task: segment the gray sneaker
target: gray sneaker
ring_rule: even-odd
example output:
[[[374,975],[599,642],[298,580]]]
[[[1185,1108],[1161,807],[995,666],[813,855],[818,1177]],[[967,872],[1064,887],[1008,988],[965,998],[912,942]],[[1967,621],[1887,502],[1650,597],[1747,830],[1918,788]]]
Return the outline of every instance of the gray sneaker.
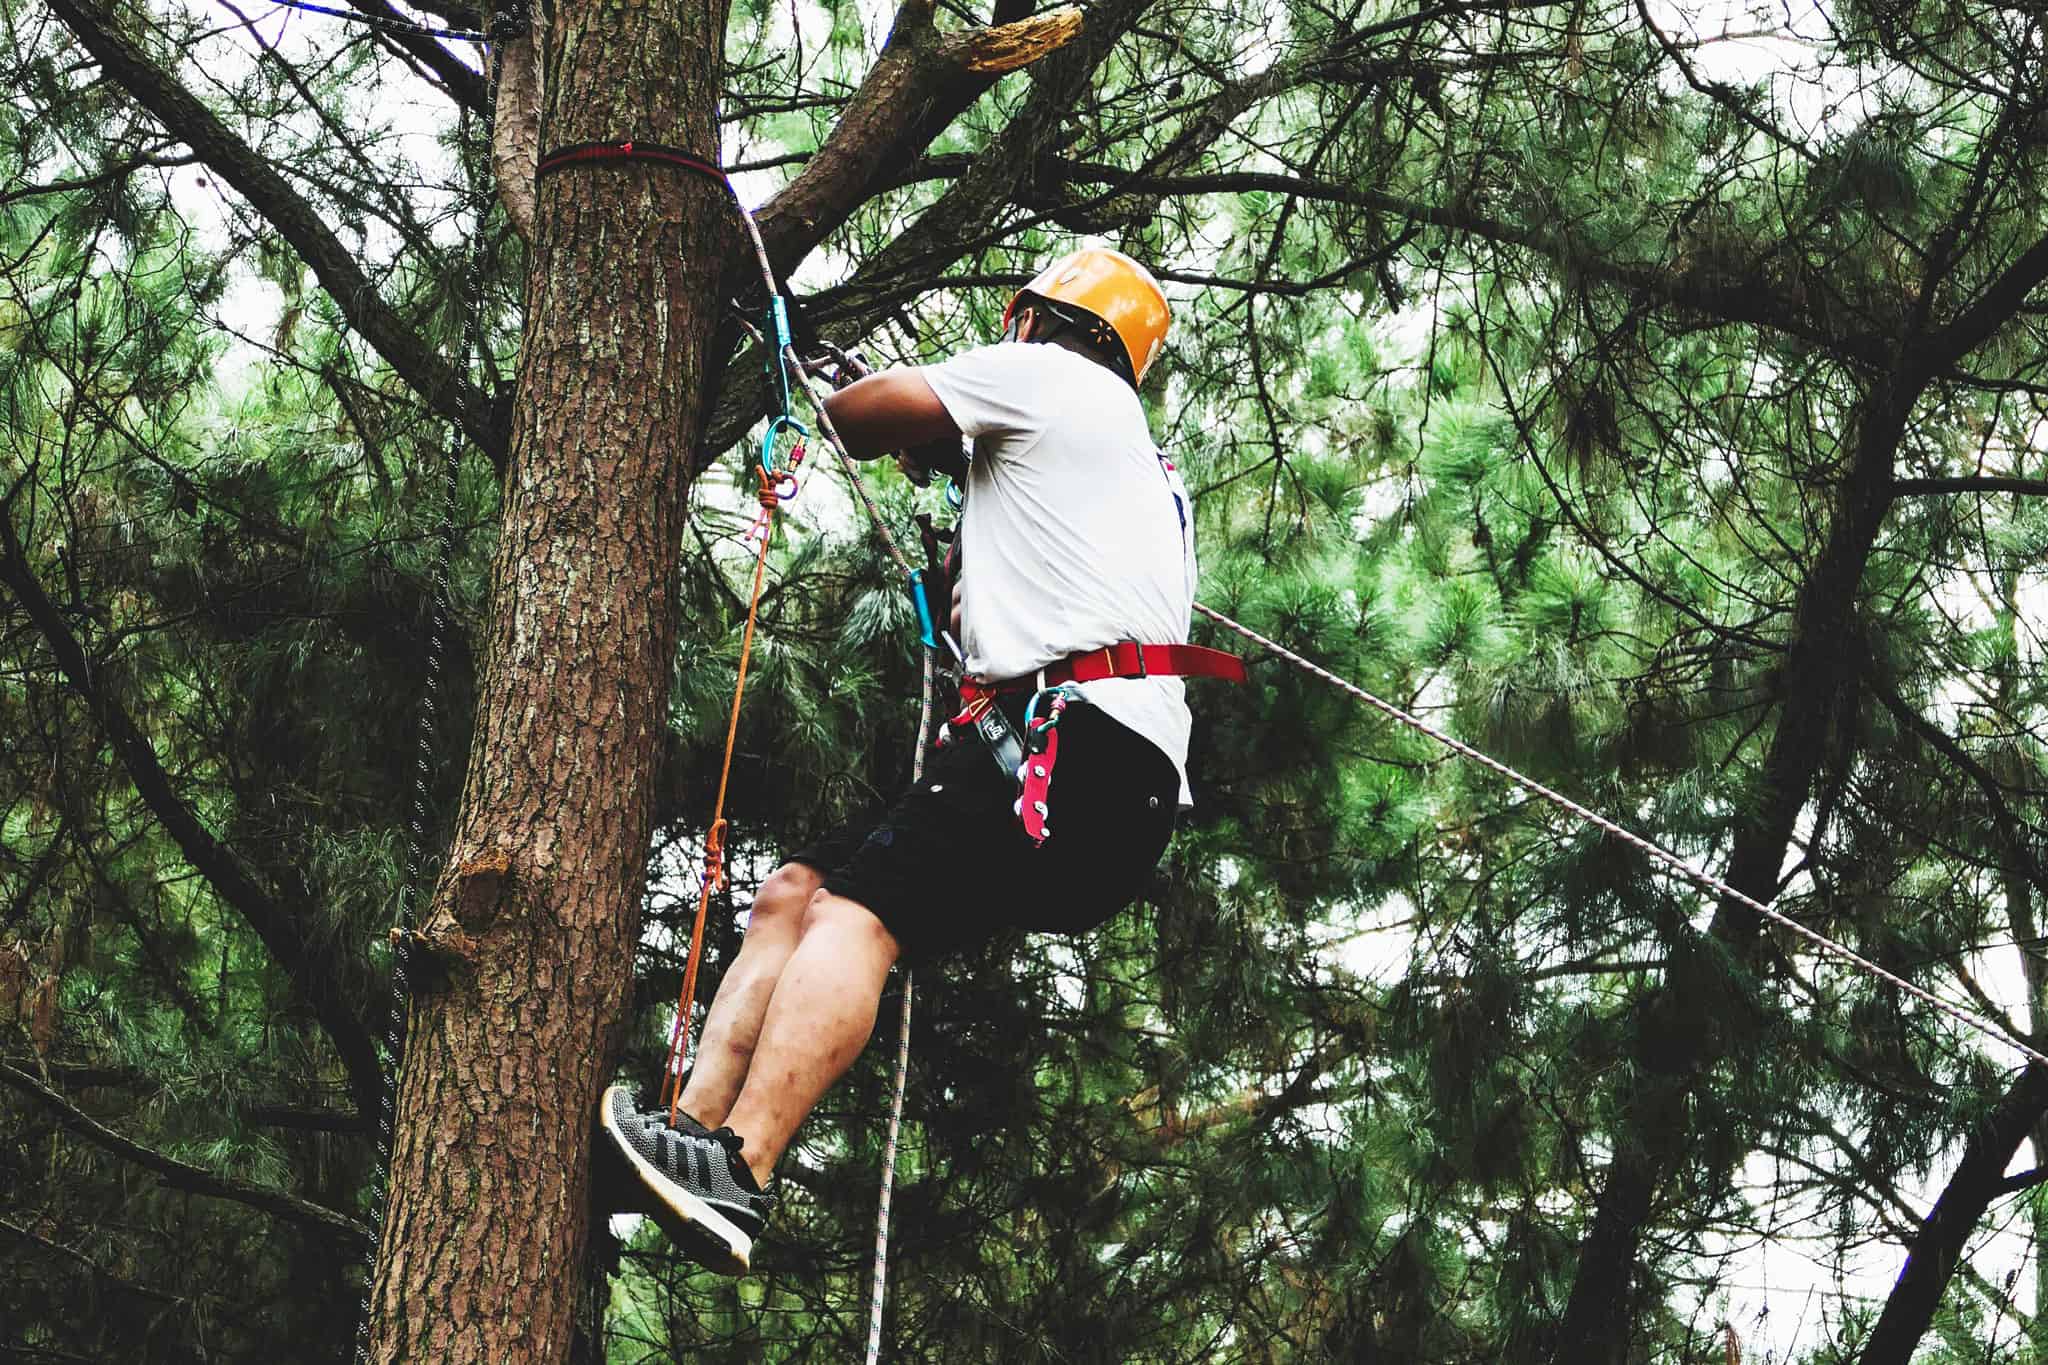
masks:
[[[632,1173],[633,1209],[652,1216],[678,1250],[720,1274],[739,1275],[748,1271],[752,1244],[762,1227],[773,1198],[758,1190],[740,1155],[742,1139],[728,1129],[708,1131],[691,1119],[685,1127],[669,1127],[666,1112],[642,1113],[634,1109],[630,1090],[617,1084],[606,1091],[599,1113],[608,1146],[623,1160]]]

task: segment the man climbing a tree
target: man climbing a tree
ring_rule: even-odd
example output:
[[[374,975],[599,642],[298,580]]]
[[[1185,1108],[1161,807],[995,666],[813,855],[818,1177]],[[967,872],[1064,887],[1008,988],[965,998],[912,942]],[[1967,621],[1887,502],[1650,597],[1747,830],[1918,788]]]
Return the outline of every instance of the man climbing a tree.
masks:
[[[1010,301],[1001,342],[933,366],[899,368],[864,378],[827,399],[827,414],[856,459],[906,451],[912,461],[959,476],[966,493],[950,598],[967,665],[962,703],[928,772],[881,815],[795,853],[758,888],[741,948],[710,1006],[695,1064],[673,1111],[636,1112],[625,1087],[612,1086],[600,1106],[605,1148],[631,1172],[632,1206],[652,1215],[680,1247],[725,1273],[743,1273],[769,1205],[768,1179],[804,1117],[868,1042],[886,975],[899,958],[916,964],[979,944],[1005,928],[1079,934],[1103,922],[1137,897],[1189,796],[1184,767],[1190,726],[1183,676],[1235,673],[1235,659],[1186,646],[1196,574],[1189,503],[1179,476],[1152,443],[1136,389],[1165,340],[1170,317],[1162,290],[1144,267],[1115,251],[1089,248],[1054,262]],[[973,441],[973,460],[962,468],[961,438]]]

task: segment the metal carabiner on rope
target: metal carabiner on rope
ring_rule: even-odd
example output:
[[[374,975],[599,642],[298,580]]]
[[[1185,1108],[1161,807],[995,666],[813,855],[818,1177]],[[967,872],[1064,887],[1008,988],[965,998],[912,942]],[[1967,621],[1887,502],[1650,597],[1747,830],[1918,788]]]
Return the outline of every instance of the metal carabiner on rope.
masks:
[[[762,442],[760,463],[763,474],[771,479],[781,479],[786,473],[791,476],[802,460],[805,444],[811,433],[807,427],[786,411],[771,419]],[[791,456],[786,470],[779,466],[776,457],[777,438],[784,430],[795,433]],[[786,496],[795,496],[793,490]]]

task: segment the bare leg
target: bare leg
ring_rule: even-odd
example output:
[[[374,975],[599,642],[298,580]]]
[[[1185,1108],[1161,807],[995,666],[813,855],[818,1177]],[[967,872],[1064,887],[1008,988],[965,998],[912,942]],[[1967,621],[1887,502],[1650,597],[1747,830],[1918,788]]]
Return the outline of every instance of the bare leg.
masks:
[[[743,1089],[724,1122],[745,1140],[742,1154],[758,1179],[765,1182],[806,1114],[858,1056],[872,1032],[883,983],[900,950],[895,939],[869,910],[857,903],[821,890],[813,896],[803,920],[800,940],[776,984]]]
[[[797,946],[806,909],[822,879],[818,870],[801,863],[784,864],[762,883],[756,894],[740,952],[725,973],[706,1018],[695,1052],[693,1068],[678,1107],[709,1128],[723,1124],[745,1081],[777,981]]]

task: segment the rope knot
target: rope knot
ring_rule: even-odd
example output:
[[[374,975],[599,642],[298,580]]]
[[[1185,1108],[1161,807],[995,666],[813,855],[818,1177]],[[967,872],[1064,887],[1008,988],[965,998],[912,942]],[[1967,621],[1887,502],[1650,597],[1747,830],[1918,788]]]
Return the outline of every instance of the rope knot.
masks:
[[[780,487],[780,480],[772,477],[764,471],[757,471],[759,480],[758,498],[760,505],[765,512],[772,513],[778,509],[783,496]]]
[[[727,884],[727,878],[724,866],[724,840],[728,821],[722,818],[713,823],[706,835],[704,878],[708,886],[724,889]]]

